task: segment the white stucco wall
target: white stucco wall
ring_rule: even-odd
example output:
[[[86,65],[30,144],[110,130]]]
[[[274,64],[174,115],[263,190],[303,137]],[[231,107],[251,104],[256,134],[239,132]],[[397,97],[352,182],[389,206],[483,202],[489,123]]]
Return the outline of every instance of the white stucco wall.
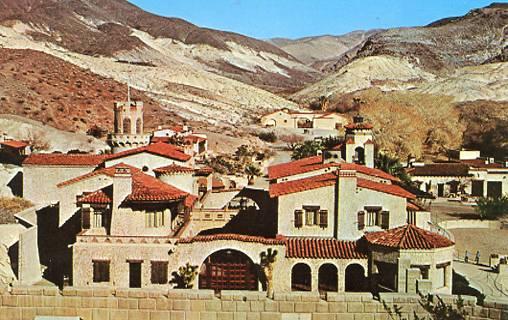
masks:
[[[192,166],[191,159],[186,162],[175,160],[145,152],[141,152],[143,153],[139,153],[111,160],[105,161],[105,166],[110,167],[120,163],[124,163],[140,169],[143,169],[144,166],[148,167],[148,171],[144,173],[155,176],[153,169],[154,169],[174,164],[185,166]]]
[[[168,174],[164,174],[159,177],[160,180],[165,183],[173,186],[181,190],[191,194],[196,194],[194,188],[194,180],[192,172],[190,173],[180,173]]]

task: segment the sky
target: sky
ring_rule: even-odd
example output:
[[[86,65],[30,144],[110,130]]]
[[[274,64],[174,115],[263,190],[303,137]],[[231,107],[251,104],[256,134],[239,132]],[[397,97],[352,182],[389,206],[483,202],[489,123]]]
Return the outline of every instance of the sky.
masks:
[[[267,39],[276,37],[293,38],[329,34],[338,35],[357,30],[398,27],[421,26],[442,18],[463,15],[472,9],[486,6],[495,0],[347,0],[190,0],[128,0],[147,11],[164,16],[181,18],[199,26],[234,32],[261,39]]]

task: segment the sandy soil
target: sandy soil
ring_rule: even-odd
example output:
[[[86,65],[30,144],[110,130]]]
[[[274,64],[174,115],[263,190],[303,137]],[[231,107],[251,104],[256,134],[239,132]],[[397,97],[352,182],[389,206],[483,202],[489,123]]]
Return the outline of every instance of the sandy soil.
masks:
[[[508,255],[508,230],[475,229],[450,229],[449,231],[454,235],[456,243],[456,251],[461,259],[464,259],[465,250],[468,250],[470,256],[469,260],[472,261],[478,249],[480,252],[480,262],[487,264],[491,253],[497,253],[503,255]]]

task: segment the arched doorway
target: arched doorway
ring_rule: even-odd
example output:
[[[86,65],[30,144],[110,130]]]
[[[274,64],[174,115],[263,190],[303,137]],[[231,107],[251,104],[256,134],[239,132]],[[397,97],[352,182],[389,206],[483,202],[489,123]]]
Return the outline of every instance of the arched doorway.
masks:
[[[320,292],[324,292],[329,291],[338,292],[338,271],[336,266],[332,264],[328,263],[323,265],[319,268],[318,275],[318,288]]]
[[[130,118],[127,118],[127,117],[123,119],[123,129],[122,133],[125,134],[132,134],[131,129],[131,122]]]
[[[309,266],[303,263],[299,263],[294,265],[291,272],[291,291],[311,291],[311,270]]]
[[[365,162],[365,153],[364,148],[360,147],[357,147],[355,150],[355,162],[360,164],[364,164]]]
[[[345,270],[345,291],[354,292],[362,292],[367,291],[368,286],[367,285],[367,281],[365,275],[365,269],[360,265],[355,263],[347,266]]]
[[[256,266],[249,257],[240,251],[228,249],[218,251],[207,257],[201,267],[199,277],[199,289],[212,289],[217,291],[222,290],[258,290],[258,279]]]

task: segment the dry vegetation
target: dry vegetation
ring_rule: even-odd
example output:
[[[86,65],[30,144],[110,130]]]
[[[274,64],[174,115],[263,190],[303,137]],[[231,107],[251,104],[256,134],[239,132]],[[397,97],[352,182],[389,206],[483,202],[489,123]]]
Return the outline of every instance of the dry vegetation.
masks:
[[[16,197],[10,197],[0,196],[0,224],[6,224],[15,223],[14,214],[15,214],[34,205],[29,201],[22,198]]]
[[[341,108],[347,110],[355,110],[355,106],[359,106],[360,111],[376,128],[376,141],[380,149],[386,153],[397,156],[403,159],[410,154],[420,158],[424,155],[440,156],[445,154],[446,150],[460,147],[462,142],[462,135],[465,127],[460,121],[460,112],[453,103],[451,98],[410,92],[383,92],[378,89],[368,89],[336,98],[330,102],[330,109]]]

